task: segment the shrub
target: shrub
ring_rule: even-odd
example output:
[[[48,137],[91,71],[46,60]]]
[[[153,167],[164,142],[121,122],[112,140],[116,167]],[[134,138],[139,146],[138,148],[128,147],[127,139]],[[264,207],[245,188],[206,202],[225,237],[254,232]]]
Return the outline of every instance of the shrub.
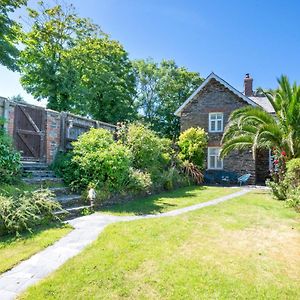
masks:
[[[68,152],[66,153],[62,152],[58,152],[53,163],[52,163],[50,167],[54,171],[56,175],[64,179],[64,182],[72,188],[72,183],[76,177],[78,173],[77,168],[74,162],[72,162],[73,154],[73,152]]]
[[[21,157],[19,153],[14,150],[12,144],[11,140],[2,127],[4,122],[2,118],[0,121],[0,183],[10,183],[20,174],[21,166],[20,161]]]
[[[111,133],[104,129],[91,129],[90,131],[80,136],[78,141],[74,142],[73,156],[71,160],[73,171],[73,177],[71,181],[73,187],[81,189],[85,189],[89,184],[93,184],[97,189],[104,188],[108,189],[110,191],[117,191],[121,190],[128,179],[131,162],[132,159],[130,151],[124,146],[114,141]]]
[[[170,168],[164,171],[161,175],[161,179],[162,187],[166,190],[172,190],[181,186],[185,186],[190,184],[189,179],[185,174],[181,173],[178,169],[174,167],[170,167]]]
[[[158,137],[155,132],[140,124],[130,124],[127,130],[126,138],[124,140],[125,145],[127,145],[131,151],[133,155],[133,167],[137,169],[146,170],[151,173],[156,172],[165,168],[170,162],[172,149],[171,148],[171,141],[168,139]]]
[[[183,161],[186,160],[194,164],[200,168],[202,168],[204,164],[205,153],[205,149],[207,145],[207,135],[204,130],[205,129],[199,128],[189,128],[180,134],[178,142],[178,145],[180,149],[179,156]]]
[[[270,187],[275,198],[279,200],[288,200],[289,206],[297,206],[300,200],[297,200],[297,197],[299,197],[300,183],[300,158],[290,160],[286,164],[286,172],[283,180],[280,181],[276,180],[272,181],[268,180],[266,183],[268,187]]]
[[[286,166],[287,172],[286,170],[285,182],[289,187],[294,188],[300,187],[300,158],[296,158],[298,159],[293,159],[288,162],[287,162]]]
[[[61,208],[60,204],[54,200],[53,195],[49,190],[45,189],[46,190],[41,189],[33,192],[25,192],[15,196],[8,196],[0,195],[0,234],[6,234],[10,233],[19,234],[21,231],[26,230],[31,231],[32,227],[43,223],[47,221],[58,219],[53,212]]]
[[[146,192],[150,192],[151,190],[152,184],[151,175],[147,172],[138,170],[131,168],[130,171],[129,177],[129,181],[127,186],[127,190],[134,193]]]
[[[277,182],[270,180],[266,180],[266,184],[271,190],[274,197],[279,200],[286,200],[287,194],[287,190],[288,188],[285,182],[284,181],[278,182]]]
[[[287,205],[288,207],[292,207],[296,208],[296,210],[300,212],[300,186],[296,188],[294,188],[289,190],[287,197]]]

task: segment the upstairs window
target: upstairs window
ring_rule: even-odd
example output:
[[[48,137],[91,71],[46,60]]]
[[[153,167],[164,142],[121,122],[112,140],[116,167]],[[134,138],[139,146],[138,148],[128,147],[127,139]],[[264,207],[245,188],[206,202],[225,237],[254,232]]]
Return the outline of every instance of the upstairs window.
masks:
[[[210,113],[209,116],[209,132],[223,132],[223,113]]]
[[[223,161],[224,160],[220,159],[220,152],[221,148],[219,147],[208,147],[208,169],[223,169]]]

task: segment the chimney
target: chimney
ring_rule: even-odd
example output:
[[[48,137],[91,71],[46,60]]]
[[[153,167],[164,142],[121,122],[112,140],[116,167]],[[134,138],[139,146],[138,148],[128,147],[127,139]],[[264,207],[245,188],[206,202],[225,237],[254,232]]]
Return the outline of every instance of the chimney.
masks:
[[[248,96],[253,96],[253,78],[251,78],[249,73],[248,72],[245,76],[244,81],[244,92],[245,96],[250,97]]]

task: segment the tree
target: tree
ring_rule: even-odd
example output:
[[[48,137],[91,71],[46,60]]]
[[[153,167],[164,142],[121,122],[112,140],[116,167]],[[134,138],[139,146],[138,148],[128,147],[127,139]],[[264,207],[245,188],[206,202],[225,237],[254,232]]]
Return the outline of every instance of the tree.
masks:
[[[39,10],[28,9],[30,19],[33,24],[29,32],[25,33],[22,40],[25,47],[21,52],[19,64],[21,71],[21,82],[24,88],[38,100],[45,98],[48,99],[48,108],[56,110],[71,110],[72,106],[70,99],[70,94],[72,90],[76,85],[76,73],[69,58],[69,51],[80,41],[91,36],[99,36],[104,35],[97,26],[93,24],[87,19],[78,17],[72,5],[65,6],[57,5],[53,7],[47,7],[42,0],[39,4]]]
[[[0,7],[0,64],[5,66],[9,69],[13,71],[17,70],[16,60],[20,51],[16,48],[16,44],[18,41],[18,36],[20,32],[20,25],[9,17],[9,13],[11,13],[23,5],[26,5],[27,1],[25,0],[1,0]]]
[[[133,120],[136,114],[136,110],[133,102],[135,94],[135,78],[133,74],[132,66],[127,53],[119,42],[111,40],[107,37],[101,39],[97,38],[88,38],[77,44],[70,52],[70,59],[74,68],[77,70],[78,79],[78,83],[71,93],[72,101],[74,104],[73,110],[79,113],[83,112],[97,119],[108,122],[113,122]]]
[[[287,77],[283,76],[278,80],[279,86],[277,90],[264,92],[275,110],[275,116],[270,114],[258,107],[248,106],[244,107],[233,112],[231,115],[223,136],[223,142],[221,156],[225,156],[234,150],[243,150],[252,147],[254,156],[258,148],[271,149],[282,154],[288,160],[295,158],[300,157],[300,87],[295,83],[291,85]]]
[[[8,99],[12,101],[22,103],[26,103],[25,99],[19,94],[17,94],[17,95],[9,97]]]
[[[42,2],[39,11],[29,10],[30,16],[33,21],[32,29],[24,37],[25,48],[21,53],[20,65],[22,72],[21,82],[27,91],[31,93],[39,100],[44,98],[48,99],[47,107],[59,111],[69,111],[101,120],[114,123],[118,121],[131,120],[134,116],[133,100],[135,89],[135,79],[132,73],[132,68],[127,53],[119,42],[109,39],[108,35],[102,32],[99,27],[87,19],[78,17],[73,6],[64,6],[58,5],[48,9]]]
[[[184,67],[178,67],[173,60],[168,61],[164,59],[159,65],[151,60],[140,60],[134,62],[135,72],[137,80],[137,101],[140,112],[146,122],[150,123],[151,128],[163,135],[175,138],[179,133],[179,118],[173,115],[175,111],[203,81],[199,73],[189,71]]]

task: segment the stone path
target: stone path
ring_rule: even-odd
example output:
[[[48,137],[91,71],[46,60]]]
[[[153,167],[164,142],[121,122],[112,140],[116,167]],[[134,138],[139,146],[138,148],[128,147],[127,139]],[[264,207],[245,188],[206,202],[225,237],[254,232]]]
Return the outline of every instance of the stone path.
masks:
[[[94,241],[106,226],[112,223],[123,221],[129,221],[150,218],[159,218],[169,216],[174,216],[217,204],[248,193],[250,189],[246,188],[229,195],[206,202],[155,215],[131,216],[114,216],[101,214],[97,213],[68,221],[75,229],[51,246],[40,252],[34,255],[27,260],[22,262],[11,270],[4,273],[0,276],[0,300],[6,300],[15,299],[19,293],[26,290],[30,286],[36,283],[57,269],[69,259],[73,257],[83,250],[87,245]]]

